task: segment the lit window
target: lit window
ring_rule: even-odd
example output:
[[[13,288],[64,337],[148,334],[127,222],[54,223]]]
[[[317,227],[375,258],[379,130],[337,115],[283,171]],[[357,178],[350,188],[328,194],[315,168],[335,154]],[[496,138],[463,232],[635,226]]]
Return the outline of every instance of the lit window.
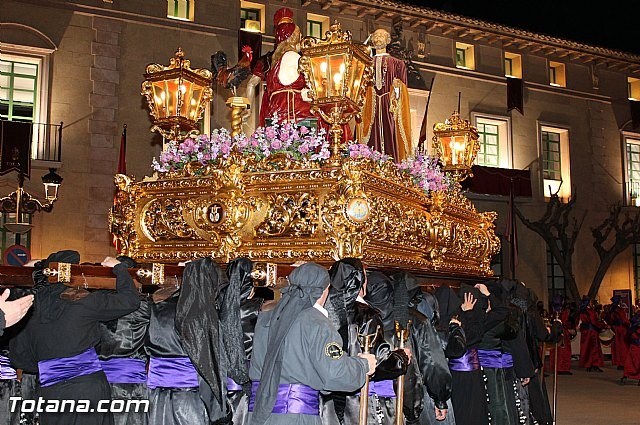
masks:
[[[480,145],[480,149],[477,158],[477,163],[480,165],[484,165],[494,167],[498,167],[499,163],[499,134],[497,125],[480,123],[478,126],[478,130]]]
[[[260,9],[241,9],[241,28],[254,31],[260,31]]]
[[[307,13],[307,30],[306,35],[317,38],[321,38],[324,36],[324,32],[329,28],[330,24],[329,18],[330,17],[311,13]]]
[[[466,69],[475,69],[474,54],[474,49],[473,45],[466,44],[464,43],[456,42],[455,59],[456,67]]]
[[[628,96],[629,100],[633,100],[640,101],[640,79],[635,78],[631,77],[628,77],[628,83],[627,81],[628,89]]]
[[[37,96],[38,90],[38,64],[6,60],[0,60],[0,118],[7,120],[26,121],[34,122],[36,115]]]
[[[490,167],[511,168],[510,153],[511,148],[510,143],[509,117],[488,116],[472,113],[472,118],[478,131],[480,147],[476,160],[476,164]]]
[[[569,133],[567,129],[544,126],[540,128],[540,140],[542,152],[542,168],[544,191],[545,197],[549,197],[553,194],[557,192],[559,197],[563,199],[568,199],[571,195],[570,169],[569,150]]]
[[[459,67],[466,67],[466,50],[461,48],[456,48],[456,66]]]
[[[543,155],[543,174],[545,179],[556,180],[561,180],[561,164],[560,141],[560,135],[561,134],[547,131],[542,131]]]
[[[173,19],[193,21],[194,19],[194,6],[195,0],[167,0],[167,16]]]
[[[321,38],[323,32],[322,29],[322,24],[321,22],[313,21],[307,21],[307,36],[309,36],[317,38]]]
[[[564,296],[566,293],[564,282],[564,274],[559,264],[555,258],[552,254],[549,248],[547,246],[547,263],[546,261],[547,269],[547,282],[549,294],[549,299],[553,299],[554,296],[559,294]]]
[[[240,19],[240,28],[250,31],[257,32],[264,32],[265,6],[262,4],[241,0]]]
[[[522,64],[521,55],[507,52],[504,53],[505,71],[505,76],[509,77],[518,78],[522,79]]]
[[[31,157],[36,160],[59,161],[59,126],[46,125],[48,100],[46,94],[48,90],[49,50],[35,51],[32,47],[27,54],[17,46],[15,52],[3,52],[0,62],[0,120],[33,122],[32,133]]]
[[[640,206],[640,138],[634,138],[628,137],[625,139],[626,149],[626,176],[628,199],[628,205]]]
[[[561,63],[550,61],[549,64],[549,81],[550,85],[560,87],[566,87],[565,65]]]

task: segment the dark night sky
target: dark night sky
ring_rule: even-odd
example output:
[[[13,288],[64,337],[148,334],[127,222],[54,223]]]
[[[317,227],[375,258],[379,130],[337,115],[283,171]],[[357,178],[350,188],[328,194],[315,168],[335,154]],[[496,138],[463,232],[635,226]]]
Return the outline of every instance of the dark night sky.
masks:
[[[438,9],[465,16],[478,18],[486,21],[493,22],[589,44],[633,53],[640,54],[640,31],[637,20],[635,1],[584,1],[580,3],[564,0],[510,0],[400,0],[407,3]]]

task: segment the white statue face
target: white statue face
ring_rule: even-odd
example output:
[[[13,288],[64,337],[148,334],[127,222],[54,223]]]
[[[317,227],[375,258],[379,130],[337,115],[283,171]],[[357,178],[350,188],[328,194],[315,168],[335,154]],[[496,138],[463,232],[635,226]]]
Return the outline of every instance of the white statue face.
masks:
[[[383,49],[390,43],[390,33],[383,29],[378,29],[372,34],[371,39],[374,48],[378,50]]]

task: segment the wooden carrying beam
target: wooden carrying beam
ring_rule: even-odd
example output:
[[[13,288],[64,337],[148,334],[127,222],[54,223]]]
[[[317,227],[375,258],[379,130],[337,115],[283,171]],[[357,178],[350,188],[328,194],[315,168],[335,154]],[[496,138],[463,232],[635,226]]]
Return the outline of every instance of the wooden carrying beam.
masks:
[[[50,283],[62,283],[71,287],[82,287],[88,289],[115,289],[115,278],[111,268],[98,265],[80,265],[65,263],[52,263],[44,271]],[[154,263],[146,267],[128,269],[137,287],[151,291],[162,285],[177,285],[181,284],[184,266]],[[254,286],[276,288],[286,286],[286,276],[293,270],[293,266],[285,266],[268,263],[255,263],[253,272]],[[33,267],[0,266],[0,286],[7,287],[33,287],[32,277]]]

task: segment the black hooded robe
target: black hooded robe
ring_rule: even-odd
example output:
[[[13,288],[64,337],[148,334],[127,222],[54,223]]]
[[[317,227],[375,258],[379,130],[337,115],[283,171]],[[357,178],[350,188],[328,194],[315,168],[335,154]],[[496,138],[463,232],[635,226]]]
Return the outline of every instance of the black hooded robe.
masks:
[[[406,354],[401,350],[392,350],[392,346],[385,337],[384,329],[380,311],[366,303],[365,300],[359,299],[359,294],[364,284],[366,277],[362,263],[359,259],[347,258],[334,263],[330,270],[331,284],[329,295],[329,318],[338,325],[338,329],[343,339],[343,349],[352,357],[363,351],[357,335],[364,333],[376,333],[375,342],[370,352],[376,353],[377,363],[376,371],[371,378],[368,405],[368,424],[373,425],[385,424],[392,425],[395,415],[395,390],[388,391],[394,386],[392,380],[406,373],[408,362]],[[347,425],[358,425],[361,393],[357,392],[349,394],[332,394],[328,397],[322,397],[329,408],[323,411],[323,424],[332,425],[336,419]],[[376,389],[380,384],[384,390]]]
[[[150,317],[150,301],[146,295],[140,297],[140,306],[137,310],[118,319],[100,324],[101,341],[97,348],[98,354],[104,369],[110,370],[114,369],[118,370],[118,379],[105,370],[111,389],[111,395],[113,400],[133,400],[140,401],[147,400],[146,371],[148,360],[144,347],[145,337],[148,328]],[[115,425],[147,425],[147,412],[141,406],[136,413],[135,407],[124,412],[113,414]],[[119,367],[119,362],[123,359],[127,361],[134,360],[143,367],[144,375]]]
[[[478,367],[475,371],[459,371],[451,370],[452,380],[452,399],[457,425],[488,425],[489,421],[486,389],[482,370]],[[459,318],[465,331],[467,351],[477,350],[483,334],[484,312],[482,304],[479,300],[472,310],[466,311],[459,310]],[[460,290],[460,299],[468,292],[479,298],[479,291],[465,284]],[[451,288],[446,288],[452,292]]]
[[[138,292],[128,271],[126,265],[121,263],[114,267],[113,271],[116,276],[116,291],[96,291],[77,301],[68,301],[59,298],[67,287],[62,284],[46,284],[47,278],[41,272],[44,265],[39,266],[34,273],[35,284],[41,288],[37,290],[34,313],[24,329],[16,338],[10,354],[13,365],[18,369],[33,370],[35,364],[44,360],[69,358],[91,350],[100,342],[99,322],[112,320],[136,310],[139,306]],[[38,396],[53,403],[57,400],[89,400],[90,404],[89,409],[97,409],[99,400],[111,400],[111,391],[104,372],[100,371],[68,379],[53,385],[39,388]],[[40,414],[41,422],[46,425],[109,425],[114,423],[112,413],[96,412],[73,412],[53,413],[45,411]]]

